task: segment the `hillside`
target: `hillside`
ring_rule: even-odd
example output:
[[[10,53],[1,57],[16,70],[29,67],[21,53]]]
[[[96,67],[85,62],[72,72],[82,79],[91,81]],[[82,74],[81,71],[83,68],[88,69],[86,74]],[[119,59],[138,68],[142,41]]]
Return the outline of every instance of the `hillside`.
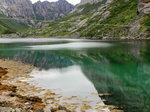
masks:
[[[18,22],[22,22],[28,24],[30,26],[34,24],[35,22],[33,21],[35,17],[34,10],[33,12],[32,2],[29,0],[0,0],[0,14],[2,14],[17,20]]]
[[[39,24],[44,20],[49,20],[59,18],[64,16],[70,12],[74,7],[73,5],[69,3],[65,0],[59,0],[55,2],[50,2],[46,1],[42,2],[39,1],[33,4],[32,3],[30,0],[0,0],[0,34],[5,34],[14,33],[23,29],[27,28],[27,26],[29,27],[33,27],[37,24]]]
[[[18,23],[10,18],[4,15],[0,14],[0,34],[6,34],[15,33],[16,32],[24,29],[28,27],[27,26],[21,23]]]
[[[62,18],[56,20],[48,21],[43,22],[42,25],[41,25],[36,28],[31,29],[27,32],[21,35],[24,36],[30,36],[51,37],[59,36],[80,37],[96,38],[109,37],[142,37],[142,38],[146,37],[150,37],[150,1],[148,0],[95,0],[89,0],[85,2],[85,0],[82,0],[80,4],[68,15]]]

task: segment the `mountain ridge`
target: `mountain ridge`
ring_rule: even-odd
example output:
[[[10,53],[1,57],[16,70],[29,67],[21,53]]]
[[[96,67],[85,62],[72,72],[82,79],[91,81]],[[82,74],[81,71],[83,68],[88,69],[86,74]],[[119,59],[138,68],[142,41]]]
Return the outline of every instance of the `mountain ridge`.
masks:
[[[24,33],[23,36],[32,36],[32,35],[40,37],[63,37],[61,36],[70,37],[91,38],[109,38],[113,37],[118,38],[130,37],[145,38],[150,37],[150,0],[95,0],[87,0],[90,2],[83,2],[86,0],[81,0],[81,3],[77,5],[77,6],[71,13],[64,17],[60,19],[55,19],[57,20],[47,22],[43,22],[41,26],[30,30],[30,31]]]
[[[33,8],[36,16],[36,19],[49,20],[59,18],[64,16],[70,12],[71,12],[74,7],[74,6],[69,3],[65,0],[58,0],[57,2],[53,2],[43,1],[44,2],[39,1],[33,4]]]
[[[33,20],[35,16],[34,13],[32,6],[32,2],[29,0],[1,0],[0,3],[0,13],[5,15],[11,18],[12,18],[18,22],[28,23],[29,26],[30,22],[32,24],[34,24]],[[30,18],[30,20],[27,19]]]
[[[0,3],[0,13],[5,15],[14,19],[18,22],[28,23],[29,26],[35,25],[35,24],[39,19],[44,20],[49,20],[57,18],[62,17],[70,12],[74,7],[73,5],[69,3],[65,0],[59,0],[55,2],[47,2],[49,1],[41,2],[37,2],[33,4],[32,3],[30,0],[1,0]]]

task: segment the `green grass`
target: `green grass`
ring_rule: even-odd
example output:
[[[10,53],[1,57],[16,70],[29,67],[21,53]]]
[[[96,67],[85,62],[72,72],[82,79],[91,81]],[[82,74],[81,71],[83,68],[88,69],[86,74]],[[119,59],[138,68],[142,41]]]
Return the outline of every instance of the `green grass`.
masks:
[[[141,26],[140,29],[136,32],[139,34],[142,32],[144,32],[144,34],[139,35],[146,38],[149,38],[150,36],[150,14],[147,14],[143,16],[140,21]]]
[[[135,19],[137,15],[137,10],[138,0],[132,0],[128,2],[125,2],[125,0],[116,0],[116,2],[114,2],[110,7],[112,8],[108,9],[111,13],[111,16],[100,23],[109,24],[116,24],[118,25],[127,24],[133,20],[135,20]]]
[[[85,14],[83,15],[90,13],[91,11],[91,10],[95,9],[96,10],[103,4],[107,1],[105,0],[103,0],[103,1],[92,4],[88,3],[84,5],[79,6],[78,8],[83,9],[81,12],[81,14]]]
[[[1,25],[0,26],[0,34],[6,33],[5,32],[5,31],[9,30],[5,27]]]
[[[23,30],[27,28],[27,26],[26,25],[22,23],[18,23],[15,21],[11,19],[4,15],[0,14],[0,34],[6,34],[15,33],[15,32]],[[5,18],[7,19],[2,19]]]
[[[146,37],[150,37],[150,14],[148,14],[144,16],[143,25],[143,26],[146,31],[147,32]]]
[[[124,32],[124,30],[128,31],[128,28],[118,27],[114,26],[110,27],[112,26],[104,26],[100,24],[104,24],[121,25],[127,25],[131,22],[135,20],[137,16],[137,7],[138,1],[136,0],[131,1],[127,2],[126,2],[123,0],[117,0],[112,4],[111,4],[110,8],[107,9],[107,11],[110,11],[110,16],[108,18],[101,21],[98,20],[101,20],[97,17],[93,18],[93,19],[88,21],[88,25],[93,24],[91,23],[96,23],[96,25],[94,25],[88,29],[81,33],[81,36],[86,37],[91,36],[89,37],[96,36],[107,36],[118,37],[125,36],[126,32]]]

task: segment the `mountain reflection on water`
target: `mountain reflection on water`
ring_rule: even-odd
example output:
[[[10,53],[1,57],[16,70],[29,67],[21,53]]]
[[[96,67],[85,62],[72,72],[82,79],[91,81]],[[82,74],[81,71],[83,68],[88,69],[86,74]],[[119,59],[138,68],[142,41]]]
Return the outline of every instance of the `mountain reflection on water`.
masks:
[[[98,93],[94,86],[87,78],[83,73],[80,67],[73,65],[75,66],[70,66],[65,68],[59,69],[61,68],[45,70],[40,71],[36,70],[32,71],[30,74],[33,78],[27,80],[32,84],[37,85],[44,88],[45,89],[49,89],[53,91],[57,94],[62,96],[59,100],[60,103],[64,103],[68,102],[71,106],[71,102],[73,104],[79,104],[75,107],[80,108],[81,108],[81,105],[86,104],[90,106],[90,110],[88,109],[85,111],[90,112],[99,112],[97,109],[100,105],[101,109],[104,105],[104,104],[101,99],[98,95]],[[107,108],[103,110],[107,110],[104,112],[109,112]],[[41,75],[42,73],[42,77]]]
[[[65,40],[61,41],[56,41],[37,43],[0,43],[0,58],[14,59],[29,63],[35,66],[39,67],[44,70],[47,71],[51,69],[61,69],[66,68],[72,66],[79,66],[86,77],[92,82],[96,89],[100,93],[109,93],[113,96],[103,96],[107,100],[106,104],[116,105],[123,108],[126,112],[149,112],[150,110],[150,63],[150,42],[148,41],[104,41],[92,41],[92,42],[85,40],[86,46],[77,46],[77,50],[74,45],[72,50],[69,46],[64,48],[63,44],[71,43],[75,43],[78,41],[69,41]],[[94,42],[96,44],[101,46],[90,44]],[[47,47],[48,44],[49,48],[45,50],[44,47]],[[58,46],[56,50],[54,46]],[[50,46],[53,45],[53,50]],[[85,42],[82,40],[83,44]],[[35,48],[37,49],[30,49]]]

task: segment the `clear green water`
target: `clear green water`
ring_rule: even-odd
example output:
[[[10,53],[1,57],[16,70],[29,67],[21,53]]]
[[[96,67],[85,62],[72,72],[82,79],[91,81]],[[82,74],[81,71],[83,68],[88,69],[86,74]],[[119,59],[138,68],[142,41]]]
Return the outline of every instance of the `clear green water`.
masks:
[[[42,69],[46,70],[54,68],[63,68],[71,66],[76,65],[80,66],[81,70],[88,79],[95,87],[98,93],[109,93],[113,96],[108,96],[102,97],[107,100],[106,104],[115,105],[121,107],[127,112],[150,112],[150,41],[105,41],[73,40],[46,40],[46,42],[39,40],[23,40],[23,43],[21,40],[17,41],[12,41],[8,39],[0,39],[0,58],[5,59],[9,59],[20,60],[24,62],[29,63]]]

